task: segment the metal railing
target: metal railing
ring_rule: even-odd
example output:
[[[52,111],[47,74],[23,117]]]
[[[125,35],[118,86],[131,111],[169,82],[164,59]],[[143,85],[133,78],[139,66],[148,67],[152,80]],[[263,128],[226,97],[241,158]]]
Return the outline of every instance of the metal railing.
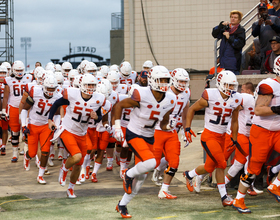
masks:
[[[114,30],[123,30],[124,28],[124,14],[120,12],[116,12],[118,13],[112,13],[111,16],[111,29]]]
[[[249,12],[244,15],[241,21],[241,22],[246,20],[245,19],[253,13],[254,13],[247,21],[242,24],[241,24],[244,28],[249,25],[252,20],[258,15],[258,10],[256,13],[255,11],[258,7],[259,3],[255,5]],[[218,46],[218,41],[221,39],[215,39],[214,44],[214,58],[215,74],[216,77],[218,64],[217,62],[218,57],[219,59],[218,52],[219,48],[220,50],[220,46]],[[245,30],[245,34],[246,34],[252,29],[252,25],[251,25]],[[247,37],[246,35],[246,43],[252,36],[251,32]],[[243,49],[244,52],[247,49]]]

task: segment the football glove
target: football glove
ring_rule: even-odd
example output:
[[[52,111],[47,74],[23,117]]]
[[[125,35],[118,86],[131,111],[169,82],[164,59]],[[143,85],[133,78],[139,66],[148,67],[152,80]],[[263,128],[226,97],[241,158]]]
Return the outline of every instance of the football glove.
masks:
[[[191,138],[192,134],[195,138],[196,137],[195,133],[192,131],[190,127],[187,127],[185,130],[185,135],[188,142],[191,143],[192,141],[192,136]]]

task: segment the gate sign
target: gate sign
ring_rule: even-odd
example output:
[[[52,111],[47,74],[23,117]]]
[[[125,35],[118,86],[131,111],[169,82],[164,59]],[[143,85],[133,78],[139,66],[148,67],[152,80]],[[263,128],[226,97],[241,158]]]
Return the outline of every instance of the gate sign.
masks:
[[[96,52],[96,48],[95,47],[83,46],[77,46],[77,52],[80,53],[78,52],[85,53],[83,52],[95,53]]]

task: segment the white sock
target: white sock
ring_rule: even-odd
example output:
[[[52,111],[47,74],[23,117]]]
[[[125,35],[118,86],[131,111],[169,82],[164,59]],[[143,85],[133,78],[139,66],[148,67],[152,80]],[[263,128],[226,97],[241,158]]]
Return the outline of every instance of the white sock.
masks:
[[[165,170],[168,163],[165,159],[165,157],[164,157],[162,158],[161,159],[160,164],[156,169],[161,172]]]
[[[13,157],[19,158],[18,157],[18,146],[14,147],[13,145]]]
[[[126,174],[127,176],[132,178],[150,171],[154,169],[156,165],[156,160],[154,158],[141,162],[137,163],[135,166],[128,170]]]
[[[75,183],[69,182],[68,190],[69,189],[73,189],[74,190]]]
[[[273,167],[271,170],[274,174],[277,174],[279,172],[280,168],[280,164],[278,165]]]
[[[221,198],[222,198],[226,195],[227,195],[225,184],[226,183],[218,183],[217,185],[218,187]]]
[[[192,170],[188,172],[188,173],[191,178],[192,178],[198,175],[195,170],[195,169]]]
[[[2,145],[1,148],[5,148],[6,146],[7,145]]]
[[[95,162],[94,165],[93,173],[97,174],[98,171],[101,165],[101,163]]]
[[[115,149],[114,153],[116,158],[117,157],[119,160],[120,158],[120,152],[117,152]]]
[[[225,177],[225,184],[227,184],[231,181],[230,180],[226,175]]]
[[[238,190],[236,198],[237,199],[245,198],[245,195],[247,194],[242,193]]]
[[[45,167],[41,167],[40,165],[39,172],[38,176],[43,176],[45,171]]]
[[[277,186],[277,187],[280,186],[280,180],[277,178],[279,177],[275,178],[275,181],[274,179],[273,184]]]
[[[84,158],[84,161],[82,167],[83,168],[85,169],[88,163],[88,161],[90,158],[90,154],[86,154]]]
[[[26,153],[28,150],[28,144],[25,143],[24,146],[24,152]]]
[[[123,205],[126,206],[133,198],[134,197],[136,196],[139,191],[145,180],[147,176],[147,174],[142,174],[138,176],[133,180],[132,189],[132,193],[130,194],[125,193],[122,198],[122,199],[119,204],[123,206]]]
[[[169,185],[170,184],[167,184],[163,183],[161,189],[165,191],[168,191]]]
[[[231,177],[235,177],[239,171],[243,168],[243,164],[242,164],[236,160],[235,159],[233,165],[229,168],[228,173]]]
[[[127,158],[120,158],[120,169],[122,170],[126,169],[126,162]]]
[[[113,159],[114,161],[113,157],[107,157],[107,167],[110,166],[114,165],[113,164]]]

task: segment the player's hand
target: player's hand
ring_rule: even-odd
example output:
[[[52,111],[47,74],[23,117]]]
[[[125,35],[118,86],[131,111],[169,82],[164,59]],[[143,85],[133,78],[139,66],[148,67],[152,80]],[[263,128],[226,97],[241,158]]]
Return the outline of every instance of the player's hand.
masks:
[[[9,120],[9,116],[7,112],[6,114],[6,109],[3,109],[2,112],[1,117],[4,121],[8,121]]]
[[[91,111],[90,116],[91,118],[95,120],[98,119],[98,116],[96,112],[95,111]]]
[[[124,136],[121,128],[115,128],[114,136],[116,140],[120,142],[123,141]]]
[[[189,144],[189,142],[185,136],[184,138],[184,148],[186,148]]]
[[[265,21],[264,20],[263,18],[259,18],[258,25],[263,25],[261,24]]]
[[[189,143],[192,143],[192,136],[191,138],[192,134],[195,138],[196,137],[195,133],[192,131],[190,127],[187,127],[185,130],[185,134],[186,138]]]
[[[111,126],[107,124],[105,124],[104,127],[110,135],[111,132]]]
[[[269,19],[268,18],[265,22],[265,25],[272,25],[273,24],[271,20]]]
[[[171,130],[176,127],[177,122],[176,118],[172,118],[166,126],[167,131],[168,130]]]
[[[27,126],[23,126],[22,129],[22,131],[25,135],[30,134],[30,131]]]
[[[48,126],[51,131],[55,131],[57,129],[55,123],[51,120],[49,118],[48,122]]]

